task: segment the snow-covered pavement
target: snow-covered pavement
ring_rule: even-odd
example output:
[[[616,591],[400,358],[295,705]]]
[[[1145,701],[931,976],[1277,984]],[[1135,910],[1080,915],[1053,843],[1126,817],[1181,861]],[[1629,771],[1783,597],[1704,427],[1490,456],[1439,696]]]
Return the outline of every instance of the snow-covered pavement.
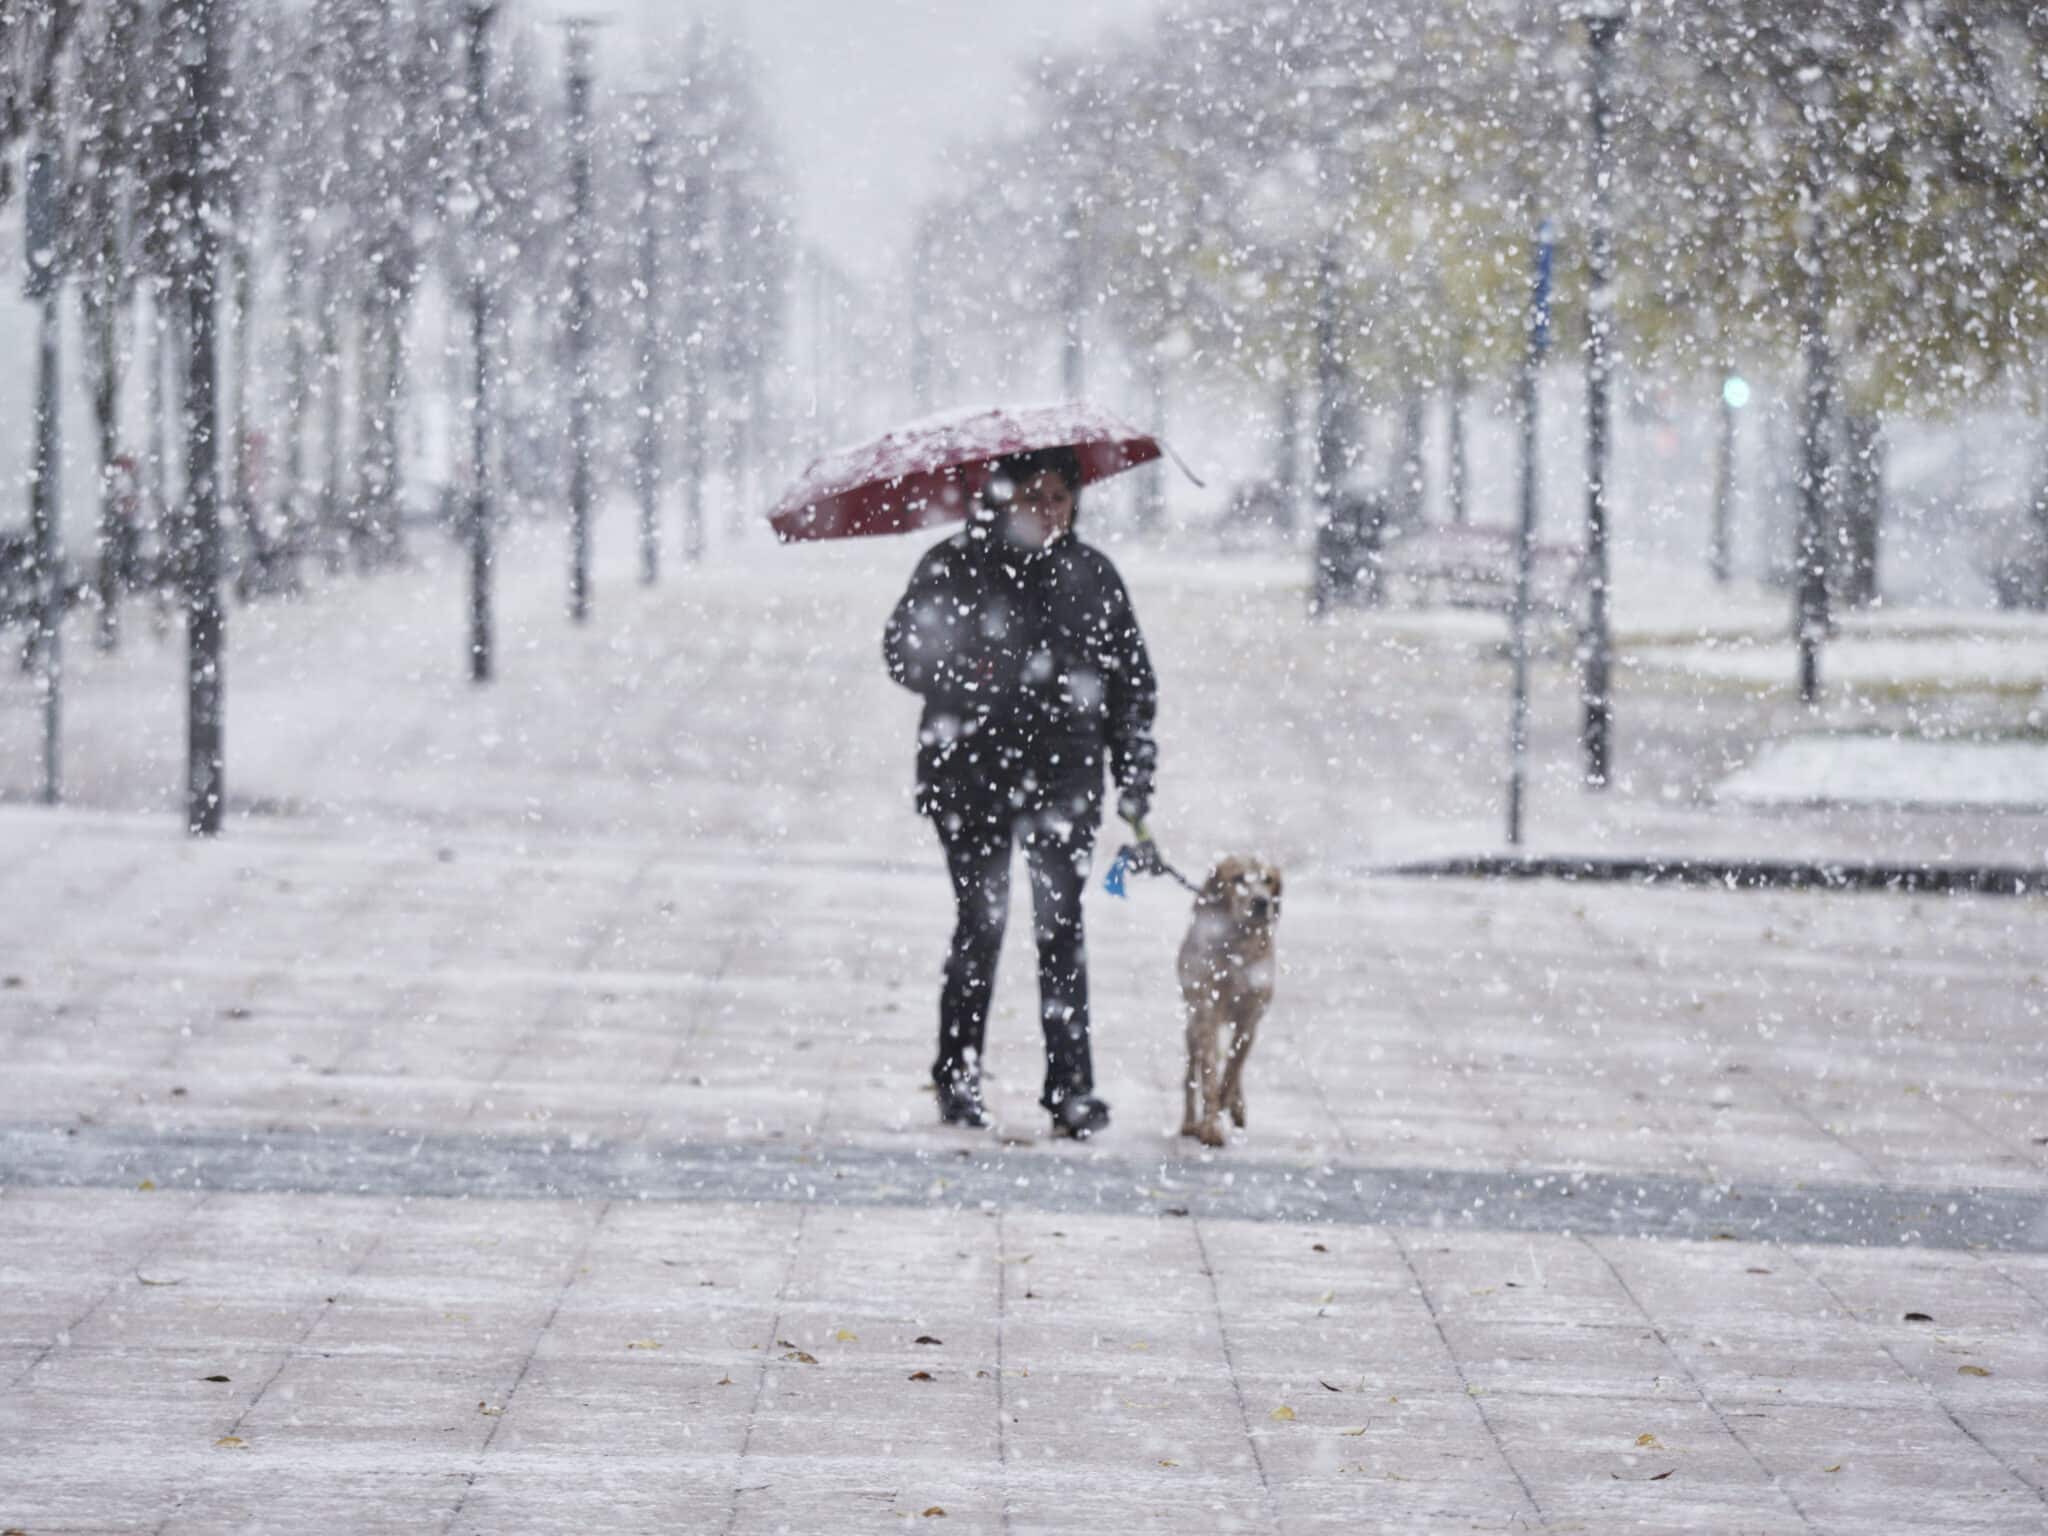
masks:
[[[460,680],[460,588],[451,562],[232,618],[229,782],[243,813],[217,845],[187,843],[169,808],[180,756],[174,652],[74,653],[71,810],[0,809],[0,1528],[41,1531],[385,1530],[988,1531],[2038,1531],[2048,1517],[2048,906],[2041,901],[1726,893],[1397,881],[1365,873],[1394,854],[1494,847],[1496,653],[1476,621],[1355,615],[1309,630],[1289,566],[1120,551],[1164,678],[1161,832],[1190,864],[1223,847],[1263,848],[1289,870],[1279,997],[1251,1066],[1251,1128],[1226,1152],[1197,1155],[1175,1137],[1181,1061],[1170,968],[1186,905],[1161,884],[1090,905],[1100,1079],[1117,1121],[1097,1144],[1049,1143],[1037,1108],[1027,934],[1013,931],[991,1030],[995,1131],[940,1131],[923,1084],[948,901],[932,839],[907,809],[912,705],[879,672],[879,623],[915,551],[905,544],[736,552],[650,592],[626,584],[622,518],[588,629],[562,620],[551,544],[529,543],[506,568],[501,683],[481,694]],[[1710,784],[1795,716],[1782,702],[1624,673],[1622,786],[1605,798],[1568,787],[1571,702],[1554,667],[1540,674],[1536,831],[1547,846],[2040,860],[2042,817],[1922,812],[1750,813],[1711,803]],[[16,796],[32,784],[34,716],[13,680],[0,686],[0,758]]]

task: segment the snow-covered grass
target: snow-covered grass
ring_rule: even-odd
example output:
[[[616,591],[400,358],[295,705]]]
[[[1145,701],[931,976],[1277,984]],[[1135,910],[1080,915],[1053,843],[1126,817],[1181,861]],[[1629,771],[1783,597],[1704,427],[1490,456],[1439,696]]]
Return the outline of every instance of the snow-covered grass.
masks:
[[[1795,738],[1767,747],[1750,765],[1725,779],[1718,792],[1722,799],[1752,804],[1781,805],[1862,803],[1900,806],[1998,808],[2033,811],[2048,810],[2048,741],[1929,741],[1880,736],[1815,735]]]

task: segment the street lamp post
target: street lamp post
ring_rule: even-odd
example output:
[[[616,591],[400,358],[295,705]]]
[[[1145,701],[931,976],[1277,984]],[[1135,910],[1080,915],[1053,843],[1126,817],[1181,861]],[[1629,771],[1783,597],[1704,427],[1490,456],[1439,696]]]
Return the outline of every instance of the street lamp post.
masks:
[[[184,405],[186,448],[186,511],[181,556],[187,615],[187,828],[193,835],[214,836],[221,830],[224,808],[224,606],[221,600],[217,406],[216,311],[217,234],[209,214],[215,169],[221,162],[220,58],[222,29],[214,0],[179,0],[173,15],[182,73],[177,152],[180,286],[185,304],[186,383]]]
[[[496,10],[495,0],[481,0],[467,8],[467,62],[471,135],[470,172],[474,200],[469,298],[473,374],[471,412],[471,494],[468,518],[470,569],[470,676],[475,683],[489,682],[493,670],[492,547],[493,530],[489,487],[489,436],[491,417],[489,243],[491,226],[486,97],[488,86],[488,28]]]
[[[1344,473],[1341,408],[1343,373],[1339,341],[1338,289],[1340,277],[1337,228],[1333,222],[1324,232],[1317,258],[1315,334],[1317,399],[1313,446],[1316,525],[1323,528],[1333,523]]]
[[[565,21],[567,49],[567,121],[570,157],[570,213],[567,246],[569,287],[568,348],[572,375],[569,408],[571,548],[569,615],[576,624],[586,623],[589,612],[592,475],[592,432],[593,404],[589,360],[594,311],[591,270],[593,259],[590,95],[592,86],[590,33],[595,20],[581,17]]]
[[[1589,92],[1591,123],[1587,377],[1587,509],[1586,550],[1588,614],[1579,649],[1585,786],[1601,790],[1610,783],[1612,750],[1612,642],[1610,616],[1608,531],[1609,411],[1613,298],[1611,185],[1613,170],[1611,83],[1613,46],[1624,20],[1617,8],[1600,7],[1585,16],[1591,46]]]
[[[1538,512],[1538,403],[1541,362],[1548,348],[1554,246],[1552,228],[1547,220],[1539,225],[1535,247],[1526,346],[1518,383],[1518,407],[1521,467],[1515,591],[1511,613],[1512,680],[1510,705],[1507,840],[1512,847],[1522,843],[1525,769],[1527,742],[1529,648],[1528,639],[1534,539]]]
[[[658,210],[660,142],[650,94],[639,98],[635,140],[635,157],[641,202],[637,257],[639,289],[636,377],[639,430],[636,442],[635,471],[640,507],[640,580],[648,586],[657,582],[659,569],[659,537],[658,514],[661,490],[665,407],[661,398],[662,356]]]
[[[1828,434],[1833,405],[1833,377],[1826,322],[1832,298],[1829,280],[1825,199],[1831,171],[1826,135],[1828,100],[1827,72],[1815,61],[1805,72],[1809,143],[1801,212],[1801,262],[1806,280],[1801,323],[1805,373],[1802,408],[1802,461],[1796,555],[1795,626],[1800,698],[1809,707],[1821,702],[1820,651],[1830,626],[1826,525],[1832,478]]]
[[[39,306],[33,453],[30,480],[31,553],[37,593],[32,652],[40,663],[44,734],[42,802],[53,805],[61,800],[62,623],[67,597],[61,534],[60,445],[60,198],[54,80],[46,87],[52,98],[42,104],[37,139],[27,164],[27,296]]]

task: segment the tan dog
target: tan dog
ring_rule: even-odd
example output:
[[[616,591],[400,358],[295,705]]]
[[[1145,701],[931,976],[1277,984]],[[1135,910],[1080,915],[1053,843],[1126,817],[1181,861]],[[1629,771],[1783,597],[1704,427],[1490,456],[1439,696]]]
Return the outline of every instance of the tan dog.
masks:
[[[1186,1016],[1188,1056],[1184,1118],[1180,1133],[1217,1148],[1226,1142],[1218,1117],[1226,1110],[1237,1127],[1246,1125],[1242,1075],[1259,1023],[1272,998],[1274,978],[1274,930],[1279,915],[1282,881],[1279,871],[1256,860],[1230,857],[1216,865],[1196,897],[1193,921],[1178,955],[1178,972]]]

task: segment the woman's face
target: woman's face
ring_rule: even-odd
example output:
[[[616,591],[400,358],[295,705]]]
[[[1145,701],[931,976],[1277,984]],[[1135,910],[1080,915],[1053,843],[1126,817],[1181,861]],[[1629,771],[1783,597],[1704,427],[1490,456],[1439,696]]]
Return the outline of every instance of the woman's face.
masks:
[[[1074,512],[1074,497],[1064,479],[1053,470],[1040,470],[1018,488],[1010,504],[1006,533],[1013,542],[1029,548],[1042,548],[1071,529]]]

